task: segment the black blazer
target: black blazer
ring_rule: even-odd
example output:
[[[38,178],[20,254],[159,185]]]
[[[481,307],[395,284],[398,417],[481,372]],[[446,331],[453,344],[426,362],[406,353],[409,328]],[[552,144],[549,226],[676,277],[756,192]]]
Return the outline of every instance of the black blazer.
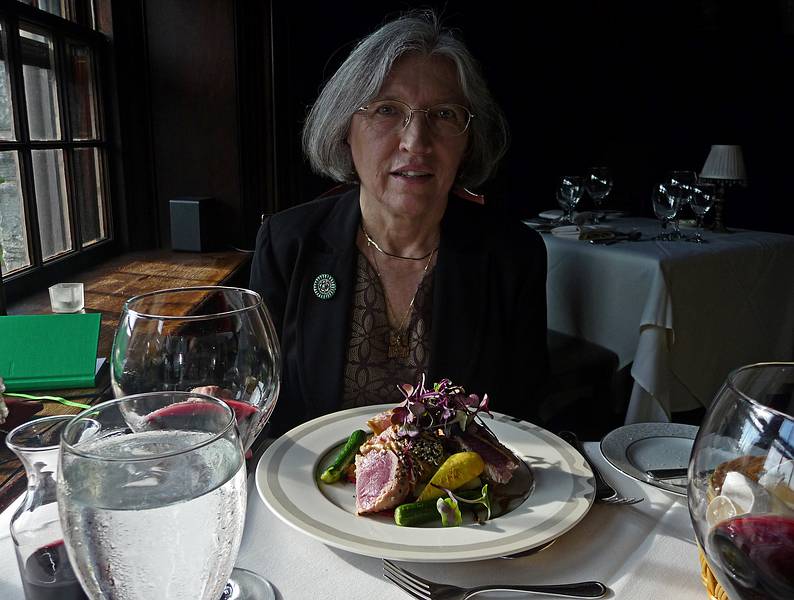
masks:
[[[451,196],[441,226],[441,238],[435,271],[430,359],[428,384],[446,377],[481,396],[488,393],[492,410],[531,420],[535,417],[537,393],[547,374],[546,323],[546,250],[540,235],[519,222],[503,220],[486,207]],[[345,193],[312,201],[271,216],[259,230],[249,286],[263,296],[279,335],[282,354],[282,378],[280,395],[272,420],[272,433],[279,434],[302,422],[339,409],[343,390],[343,375],[350,332],[351,307],[357,257],[356,236],[360,221],[359,187]],[[335,296],[325,301],[313,293],[314,279],[321,274],[330,274],[338,284]]]

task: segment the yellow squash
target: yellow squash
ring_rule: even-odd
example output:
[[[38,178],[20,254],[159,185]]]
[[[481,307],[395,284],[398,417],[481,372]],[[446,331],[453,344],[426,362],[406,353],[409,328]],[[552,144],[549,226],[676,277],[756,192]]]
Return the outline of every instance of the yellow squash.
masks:
[[[434,499],[445,495],[444,491],[436,486],[454,490],[483,473],[485,464],[480,455],[475,452],[460,452],[450,456],[438,469],[417,499],[419,501]]]

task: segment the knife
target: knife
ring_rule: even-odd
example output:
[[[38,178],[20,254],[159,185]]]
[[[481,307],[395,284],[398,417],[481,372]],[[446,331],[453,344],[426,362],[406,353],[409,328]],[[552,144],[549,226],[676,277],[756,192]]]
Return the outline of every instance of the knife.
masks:
[[[688,470],[687,467],[680,467],[677,468],[651,469],[646,471],[646,474],[657,480],[678,479],[687,477]]]

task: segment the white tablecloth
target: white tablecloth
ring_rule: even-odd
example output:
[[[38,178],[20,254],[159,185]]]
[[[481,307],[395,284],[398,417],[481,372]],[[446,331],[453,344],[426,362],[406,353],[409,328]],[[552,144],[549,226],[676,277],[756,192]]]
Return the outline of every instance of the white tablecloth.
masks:
[[[634,384],[626,422],[669,421],[670,411],[684,411],[708,405],[731,370],[755,362],[792,359],[794,355],[794,236],[750,231],[719,233],[705,232],[706,245],[678,241],[641,241],[595,246],[587,242],[544,234],[548,255],[548,325],[552,329],[583,338],[616,352],[621,368],[630,365]],[[644,239],[658,233],[659,226],[651,219],[625,218],[606,221],[621,231],[641,230]]]
[[[557,583],[599,579],[611,589],[613,598],[632,600],[704,600],[708,597],[700,581],[697,550],[685,500],[631,479],[611,467],[604,459],[595,443],[586,444],[588,452],[602,468],[605,475],[623,494],[644,496],[646,501],[630,506],[594,505],[582,521],[548,548],[535,555],[519,559],[452,564],[402,564],[427,578],[465,585],[492,583]],[[281,600],[373,600],[406,600],[408,596],[381,577],[381,560],[356,555],[329,547],[284,524],[267,509],[259,498],[251,476],[249,480],[249,500],[245,533],[238,561],[239,566],[258,572],[271,580]],[[12,511],[8,509],[0,517],[0,599],[21,600],[23,596],[8,525]],[[494,594],[482,597],[507,598],[527,596]]]

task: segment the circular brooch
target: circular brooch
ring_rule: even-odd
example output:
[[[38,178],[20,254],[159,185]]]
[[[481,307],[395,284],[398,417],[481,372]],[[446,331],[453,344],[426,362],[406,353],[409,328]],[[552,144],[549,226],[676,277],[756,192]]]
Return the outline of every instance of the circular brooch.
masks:
[[[313,290],[315,295],[322,300],[327,300],[333,297],[336,291],[337,287],[335,280],[331,275],[324,273],[316,277],[313,284]]]

